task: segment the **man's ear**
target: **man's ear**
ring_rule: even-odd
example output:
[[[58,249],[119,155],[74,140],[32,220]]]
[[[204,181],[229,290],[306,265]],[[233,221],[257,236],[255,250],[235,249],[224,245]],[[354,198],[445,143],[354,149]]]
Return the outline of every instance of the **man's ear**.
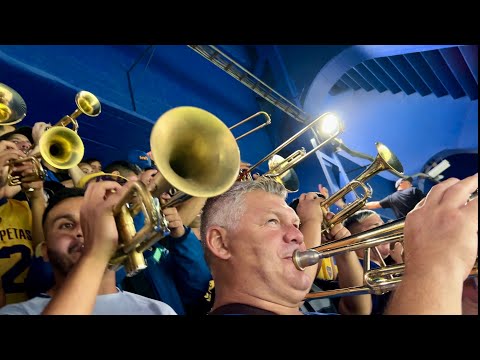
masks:
[[[40,255],[43,259],[45,262],[49,262],[49,260],[47,252],[47,247],[45,241],[43,241],[36,247],[40,247]],[[37,255],[38,257],[38,254]]]
[[[221,259],[225,260],[230,258],[231,256],[226,239],[227,230],[222,227],[218,226],[211,226],[208,230],[206,236],[205,243],[208,248],[212,254]]]

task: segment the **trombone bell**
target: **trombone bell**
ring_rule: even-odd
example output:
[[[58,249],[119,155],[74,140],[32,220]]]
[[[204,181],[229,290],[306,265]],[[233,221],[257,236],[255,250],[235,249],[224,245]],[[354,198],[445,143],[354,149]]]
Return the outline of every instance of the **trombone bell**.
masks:
[[[171,109],[166,112],[158,119],[153,128],[150,139],[153,158],[158,169],[168,184],[182,192],[194,197],[210,197],[218,195],[229,189],[234,183],[237,177],[240,166],[240,152],[233,135],[226,125],[214,115],[200,108],[184,106]]]
[[[282,184],[286,188],[288,192],[297,192],[299,189],[299,180],[296,172],[292,169],[282,172],[284,165],[288,163],[288,157],[287,160],[280,156],[276,154],[268,161],[269,172],[264,175],[268,177],[268,173],[271,172],[281,174],[277,176],[273,175],[274,180]]]
[[[39,143],[40,152],[43,159],[52,166],[58,169],[69,169],[79,164],[84,156],[84,146],[82,140],[76,132],[66,127],[54,126],[44,133],[41,137]]]

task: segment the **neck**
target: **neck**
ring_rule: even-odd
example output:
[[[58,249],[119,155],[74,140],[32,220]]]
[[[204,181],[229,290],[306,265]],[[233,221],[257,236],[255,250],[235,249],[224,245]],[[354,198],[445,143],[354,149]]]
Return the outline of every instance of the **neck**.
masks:
[[[118,291],[116,287],[116,280],[114,271],[107,270],[104,275],[101,282],[97,295],[103,295],[116,293]],[[51,289],[47,291],[47,294],[53,297],[59,288],[64,284],[68,277],[60,274],[54,269],[55,281],[55,285]]]
[[[215,302],[212,309],[213,310],[225,305],[232,304],[242,304],[269,311],[279,315],[300,315],[302,314],[299,309],[302,303],[292,304],[288,304],[284,301],[279,302],[275,302],[269,298],[260,296],[251,292],[240,290],[235,290],[234,287],[227,289],[220,287],[219,288],[216,282],[215,287]]]

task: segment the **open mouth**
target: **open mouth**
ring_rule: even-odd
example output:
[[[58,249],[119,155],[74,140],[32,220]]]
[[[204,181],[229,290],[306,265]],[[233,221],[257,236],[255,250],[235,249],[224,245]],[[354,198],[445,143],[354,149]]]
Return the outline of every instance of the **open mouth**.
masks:
[[[82,253],[84,248],[84,244],[80,242],[75,244],[69,248],[69,253],[73,253],[78,252]]]

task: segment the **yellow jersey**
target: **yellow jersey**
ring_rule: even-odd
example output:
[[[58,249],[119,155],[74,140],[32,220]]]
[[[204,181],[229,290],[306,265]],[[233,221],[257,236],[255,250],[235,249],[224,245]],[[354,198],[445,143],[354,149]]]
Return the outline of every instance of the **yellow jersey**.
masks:
[[[7,304],[24,301],[28,299],[25,291],[24,283],[28,270],[30,266],[33,253],[32,244],[32,214],[28,202],[11,199],[0,199],[0,274],[3,291],[5,292]]]
[[[336,280],[337,275],[338,271],[337,265],[334,262],[333,257],[329,257],[327,258],[323,258],[319,267],[319,270],[317,274],[317,279],[326,280]]]

